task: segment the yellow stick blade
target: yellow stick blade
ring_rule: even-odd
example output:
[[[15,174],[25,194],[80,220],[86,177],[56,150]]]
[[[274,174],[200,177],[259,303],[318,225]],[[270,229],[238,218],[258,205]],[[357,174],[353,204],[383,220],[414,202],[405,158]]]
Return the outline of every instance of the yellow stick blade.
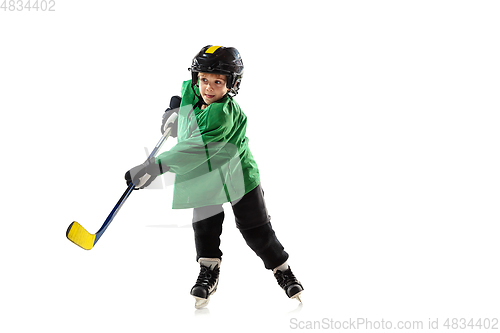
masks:
[[[91,234],[82,227],[78,222],[74,221],[69,226],[66,234],[67,238],[74,243],[84,249],[89,250],[93,248],[94,242],[96,236],[95,234]]]

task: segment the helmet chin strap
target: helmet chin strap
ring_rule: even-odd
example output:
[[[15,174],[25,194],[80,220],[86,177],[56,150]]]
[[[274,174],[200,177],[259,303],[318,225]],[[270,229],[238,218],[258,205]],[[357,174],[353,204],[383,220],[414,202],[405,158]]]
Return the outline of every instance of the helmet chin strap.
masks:
[[[200,104],[200,108],[203,105],[208,105],[204,100],[201,95],[202,94],[198,95],[196,92],[194,88],[195,84],[191,84],[191,87],[195,96],[198,97],[198,101],[199,100],[197,104]]]

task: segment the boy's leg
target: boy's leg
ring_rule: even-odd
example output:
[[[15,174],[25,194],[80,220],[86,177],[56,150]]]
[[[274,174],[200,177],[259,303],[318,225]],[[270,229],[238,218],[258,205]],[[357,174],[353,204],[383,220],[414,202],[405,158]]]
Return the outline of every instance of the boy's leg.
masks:
[[[260,184],[257,187],[248,193],[236,202],[232,206],[237,226],[249,247],[263,260],[264,264],[267,269],[273,269],[283,264],[288,259],[288,255],[284,250],[282,245],[277,238],[270,222],[270,217],[268,214],[264,199],[264,194]]]
[[[220,248],[220,236],[222,232],[222,226],[224,218],[224,213],[222,205],[213,205],[193,209],[193,226],[196,250],[197,254],[196,259],[200,265],[200,272],[196,282],[190,293],[196,299],[195,308],[201,308],[207,305],[212,294],[216,291],[218,283],[220,266],[222,254]]]
[[[271,225],[269,216],[264,201],[264,193],[260,185],[257,188],[249,192],[233,205],[233,209],[237,225],[247,243],[258,256],[263,260],[264,264],[267,269],[272,269],[277,282],[289,298],[296,298],[300,301],[300,296],[304,288],[300,282],[295,277],[287,263],[288,256],[280,242],[279,242]]]
[[[196,259],[197,261],[201,258],[216,258],[221,259],[222,255],[220,248],[220,236],[222,232],[222,226],[224,218],[224,213],[222,205],[216,205],[212,206],[208,206],[193,209],[193,227],[195,239],[195,243],[197,255]]]

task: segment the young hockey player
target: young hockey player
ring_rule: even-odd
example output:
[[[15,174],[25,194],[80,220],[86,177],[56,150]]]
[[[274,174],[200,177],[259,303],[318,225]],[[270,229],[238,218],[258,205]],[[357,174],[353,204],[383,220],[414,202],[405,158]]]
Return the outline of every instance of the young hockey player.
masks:
[[[127,185],[133,180],[140,180],[135,189],[146,187],[159,175],[168,171],[176,174],[174,190],[173,208],[193,208],[193,228],[197,255],[196,259],[200,265],[200,272],[197,280],[191,291],[196,300],[195,307],[200,308],[206,306],[210,297],[216,290],[218,284],[222,253],[219,247],[224,217],[223,203],[231,203],[237,226],[249,247],[261,258],[266,268],[272,270],[280,286],[286,293],[288,297],[299,299],[303,288],[287,264],[288,256],[273,230],[266,207],[258,167],[250,151],[246,134],[247,118],[233,97],[238,93],[244,68],[239,52],[235,48],[209,45],[203,48],[194,58],[190,69],[192,78],[182,84],[182,97],[174,96],[163,117],[162,132],[167,119],[175,112],[179,114],[171,133],[178,141],[174,147],[147,162],[132,169],[126,173]]]

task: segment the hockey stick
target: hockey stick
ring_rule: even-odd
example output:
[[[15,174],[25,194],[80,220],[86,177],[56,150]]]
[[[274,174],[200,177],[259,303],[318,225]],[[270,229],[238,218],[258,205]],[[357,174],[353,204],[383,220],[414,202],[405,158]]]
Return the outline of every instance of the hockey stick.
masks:
[[[110,213],[102,226],[95,234],[91,234],[76,221],[72,222],[69,226],[66,233],[66,237],[75,244],[86,250],[92,249],[103,234],[118,212],[132,192],[133,191],[137,181],[133,181],[128,187]],[[176,113],[173,113],[166,122],[164,126],[165,130],[161,138],[149,156],[146,161],[155,156],[169,136],[171,132],[173,124],[178,116]]]

